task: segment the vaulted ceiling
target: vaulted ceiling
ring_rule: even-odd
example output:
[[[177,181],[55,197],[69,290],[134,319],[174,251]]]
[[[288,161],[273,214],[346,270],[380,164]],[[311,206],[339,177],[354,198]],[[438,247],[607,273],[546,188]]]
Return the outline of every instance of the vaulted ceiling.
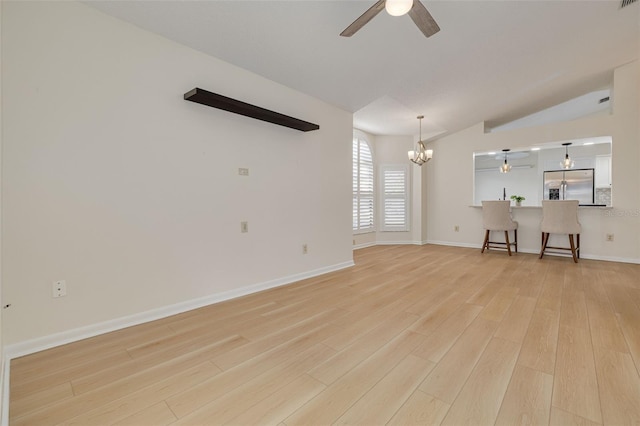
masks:
[[[220,1],[90,1],[86,4],[145,29],[226,61],[354,113],[354,126],[375,134],[408,135],[417,133],[417,114],[424,114],[423,138],[454,132],[483,121],[491,125],[499,125],[595,90],[608,88],[612,80],[613,68],[640,58],[640,1],[623,8],[617,0],[593,1],[570,0],[528,1],[422,1],[442,29],[432,37],[425,38],[408,16],[394,17],[382,12],[351,38],[340,37],[339,33],[373,4],[374,0],[326,1]]]

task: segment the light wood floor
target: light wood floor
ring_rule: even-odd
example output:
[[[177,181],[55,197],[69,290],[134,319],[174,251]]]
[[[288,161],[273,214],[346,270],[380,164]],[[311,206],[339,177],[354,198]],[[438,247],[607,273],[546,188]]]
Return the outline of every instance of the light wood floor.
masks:
[[[357,251],[353,268],[12,360],[10,419],[11,425],[155,425],[232,424],[241,425],[408,424],[479,425],[551,424],[556,425],[639,424],[640,418],[640,265],[582,260],[577,265],[567,258],[518,254],[510,258],[503,252],[426,245],[373,247]]]

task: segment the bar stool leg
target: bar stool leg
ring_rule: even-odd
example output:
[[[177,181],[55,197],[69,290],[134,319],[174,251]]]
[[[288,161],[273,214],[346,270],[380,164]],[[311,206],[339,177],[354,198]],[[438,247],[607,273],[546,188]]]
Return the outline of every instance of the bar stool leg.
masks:
[[[549,236],[549,233],[544,233],[543,231],[542,236],[542,246],[541,251],[539,257],[539,259],[542,259],[543,255],[547,245]]]
[[[576,254],[576,250],[574,242],[573,234],[569,234],[569,239],[571,250],[572,256],[575,263],[579,263],[578,262]]]
[[[506,245],[509,256],[511,256],[512,255],[510,245],[508,231],[504,230],[505,234]]]
[[[485,236],[481,253],[484,253],[485,249],[488,249],[488,243],[490,231],[488,230],[486,230]]]

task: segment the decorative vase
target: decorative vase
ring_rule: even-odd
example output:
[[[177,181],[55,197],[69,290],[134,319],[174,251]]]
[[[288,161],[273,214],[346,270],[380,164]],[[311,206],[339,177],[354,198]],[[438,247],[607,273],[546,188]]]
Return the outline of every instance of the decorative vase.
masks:
[[[519,207],[521,206],[521,201],[516,201],[516,206]]]

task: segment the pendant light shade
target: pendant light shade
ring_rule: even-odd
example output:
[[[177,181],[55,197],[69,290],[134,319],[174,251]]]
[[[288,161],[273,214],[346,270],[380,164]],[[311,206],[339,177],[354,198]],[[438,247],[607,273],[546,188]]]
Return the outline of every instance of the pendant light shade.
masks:
[[[409,12],[413,5],[413,0],[385,0],[385,8],[388,14],[394,16],[401,16]]]
[[[421,115],[417,117],[420,121],[420,129],[419,140],[416,145],[416,149],[414,150],[408,151],[408,158],[413,162],[421,166],[428,161],[433,157],[433,150],[427,150],[424,144],[421,139],[421,121],[425,116]]]
[[[507,173],[511,171],[512,167],[508,162],[507,157],[507,153],[511,150],[509,149],[504,149],[502,150],[504,153],[504,162],[500,167],[500,169],[499,169],[501,173]]]
[[[561,145],[565,146],[565,158],[561,162],[560,164],[562,168],[567,169],[573,168],[575,163],[571,159],[568,154],[568,146],[572,144],[573,143],[567,142],[569,143],[564,143]]]

